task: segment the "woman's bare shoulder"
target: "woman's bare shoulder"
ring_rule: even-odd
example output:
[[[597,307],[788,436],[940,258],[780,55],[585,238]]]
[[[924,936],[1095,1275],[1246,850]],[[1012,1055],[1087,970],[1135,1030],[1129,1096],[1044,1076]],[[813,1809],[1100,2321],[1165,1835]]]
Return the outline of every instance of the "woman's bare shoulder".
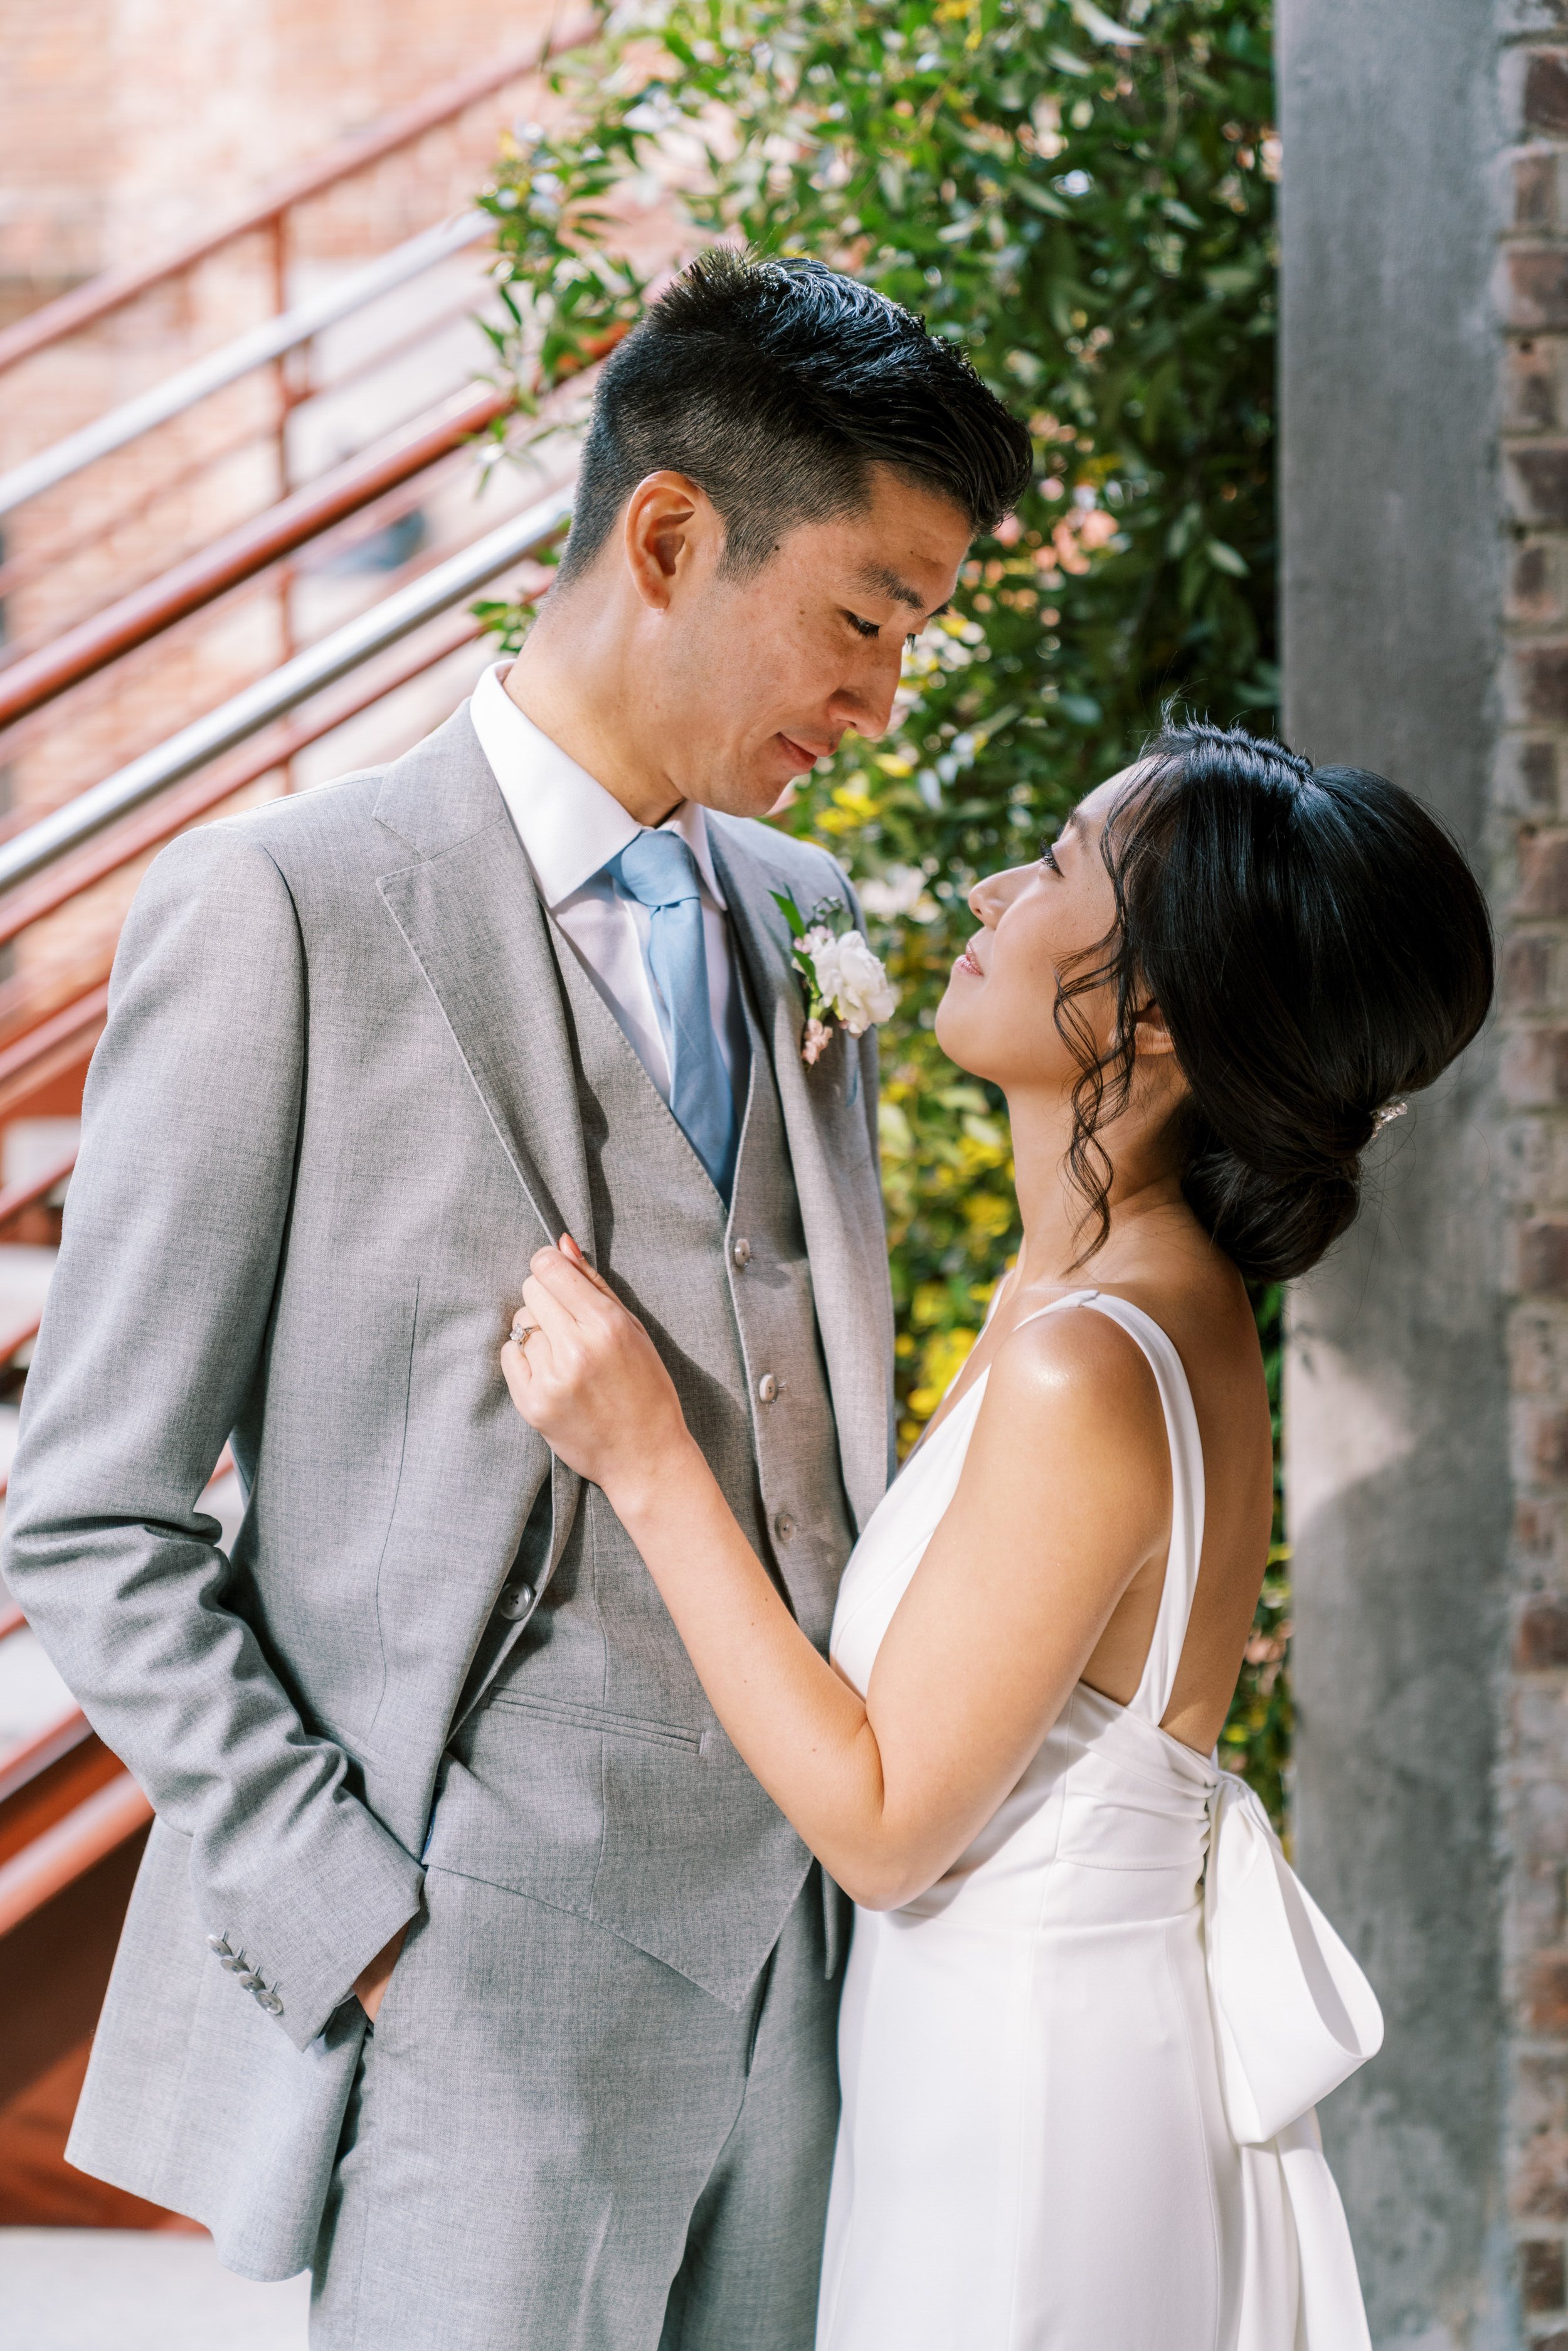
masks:
[[[1154,1373],[1140,1345],[1118,1322],[1079,1300],[1047,1312],[1029,1313],[999,1345],[992,1366],[983,1416],[995,1435],[1005,1431],[1023,1442],[1081,1452],[1086,1443],[1117,1446],[1151,1441],[1165,1449],[1163,1409]]]

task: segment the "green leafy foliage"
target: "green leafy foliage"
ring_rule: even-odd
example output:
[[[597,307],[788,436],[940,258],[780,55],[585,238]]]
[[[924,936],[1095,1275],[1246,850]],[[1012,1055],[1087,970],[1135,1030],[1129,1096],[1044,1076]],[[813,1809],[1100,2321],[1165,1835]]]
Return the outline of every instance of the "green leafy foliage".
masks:
[[[953,609],[912,644],[892,732],[876,744],[852,737],[810,779],[781,822],[830,846],[852,871],[903,1001],[885,1035],[883,1136],[895,1294],[902,1436],[911,1441],[966,1353],[1018,1238],[1008,1133],[998,1097],[946,1064],[932,1037],[933,1013],[970,921],[964,901],[978,874],[1033,856],[1084,789],[1133,758],[1170,699],[1268,730],[1275,703],[1272,471],[1275,270],[1270,0],[1127,0],[1116,13],[1077,0],[655,0],[605,13],[601,40],[559,67],[559,122],[518,135],[481,200],[494,214],[506,319],[492,339],[518,401],[486,455],[551,430],[540,404],[635,320],[649,295],[622,227],[638,206],[673,205],[695,246],[720,237],[773,254],[808,254],[853,272],[962,345],[985,380],[1031,423],[1036,477],[1017,515],[971,552]],[[1287,1594],[1279,1545],[1226,1744],[1279,1813],[1289,1732]],[[486,616],[505,643],[517,643],[527,613],[492,606]],[[1277,1380],[1278,1301],[1260,1302]]]

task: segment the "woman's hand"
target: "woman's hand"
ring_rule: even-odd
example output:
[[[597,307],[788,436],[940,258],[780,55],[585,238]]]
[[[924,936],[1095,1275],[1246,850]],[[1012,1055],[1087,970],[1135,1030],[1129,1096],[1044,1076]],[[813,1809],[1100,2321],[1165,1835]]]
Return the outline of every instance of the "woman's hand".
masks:
[[[643,1495],[692,1446],[674,1387],[645,1329],[588,1264],[569,1235],[559,1245],[535,1253],[516,1324],[533,1327],[521,1344],[511,1337],[502,1350],[502,1364],[511,1396],[520,1415],[543,1436],[559,1459],[617,1502]]]

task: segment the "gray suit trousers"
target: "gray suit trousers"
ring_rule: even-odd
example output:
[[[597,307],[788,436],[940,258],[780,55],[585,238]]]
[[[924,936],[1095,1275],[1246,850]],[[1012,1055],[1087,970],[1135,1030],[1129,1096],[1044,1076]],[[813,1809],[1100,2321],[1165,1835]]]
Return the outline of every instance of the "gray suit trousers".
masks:
[[[622,1939],[580,1916],[434,1865],[426,1878],[426,1909],[411,1931],[374,2028],[364,2041],[315,2264],[311,2351],[811,2351],[826,2204],[839,2104],[834,2047],[840,1985],[825,1979],[821,1876],[814,1867],[754,1991],[739,2013]]]

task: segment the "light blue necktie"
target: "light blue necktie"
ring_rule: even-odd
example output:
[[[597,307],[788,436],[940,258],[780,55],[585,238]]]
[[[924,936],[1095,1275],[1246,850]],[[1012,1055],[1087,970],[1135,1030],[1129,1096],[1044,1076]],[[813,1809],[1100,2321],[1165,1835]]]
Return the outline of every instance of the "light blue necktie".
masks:
[[[737,1144],[736,1102],[712,1018],[701,896],[694,855],[685,841],[674,831],[643,830],[606,869],[649,914],[648,961],[654,987],[664,1010],[665,1040],[671,1055],[671,1110],[727,1204],[730,1196]]]

